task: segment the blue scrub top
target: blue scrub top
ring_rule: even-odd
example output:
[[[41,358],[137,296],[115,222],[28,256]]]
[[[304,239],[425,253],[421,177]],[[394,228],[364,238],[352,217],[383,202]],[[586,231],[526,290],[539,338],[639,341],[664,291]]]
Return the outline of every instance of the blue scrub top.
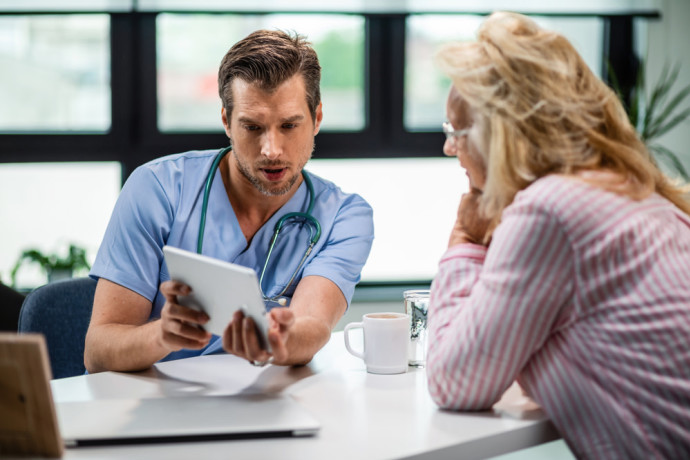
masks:
[[[168,245],[196,252],[205,183],[218,149],[182,153],[156,159],[137,168],[127,180],[121,191],[90,274],[95,279],[104,278],[135,291],[153,302],[151,318],[158,318],[166,300],[158,290],[160,283],[170,279],[163,258],[162,246]],[[311,214],[321,223],[322,235],[289,289],[285,294],[289,301],[301,277],[316,275],[329,279],[340,288],[349,305],[362,268],[369,254],[373,240],[373,212],[368,203],[358,195],[344,193],[331,182],[310,174],[314,188],[314,208]],[[248,246],[228,198],[220,173],[216,170],[209,196],[202,254],[252,268],[261,273],[276,222],[287,212],[306,212],[310,197],[304,182],[286,204],[259,229]],[[294,272],[308,245],[309,231],[306,225],[295,223],[286,227],[281,233],[264,276],[262,288],[268,297],[279,294]],[[206,354],[220,349],[220,340],[215,340],[206,351],[185,350],[171,354],[166,359]]]

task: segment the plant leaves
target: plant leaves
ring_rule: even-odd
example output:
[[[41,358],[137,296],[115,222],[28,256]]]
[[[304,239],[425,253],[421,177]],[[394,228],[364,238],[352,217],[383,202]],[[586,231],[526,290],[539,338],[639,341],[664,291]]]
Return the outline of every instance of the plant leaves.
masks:
[[[652,139],[661,135],[666,132],[681,121],[682,119],[677,121],[669,128],[665,128],[665,124],[674,111],[684,100],[690,93],[690,85],[688,85],[675,95],[663,109],[661,114],[653,120],[649,129],[649,135],[648,139]],[[689,115],[687,110],[683,112],[685,115],[683,119]]]
[[[660,154],[664,156],[671,164],[673,168],[677,171],[686,182],[690,180],[690,176],[680,160],[671,150],[667,148],[657,144],[649,147],[648,148],[656,154]]]
[[[652,131],[650,135],[649,140],[657,138],[661,136],[672,129],[677,125],[682,122],[690,116],[690,108],[688,108],[670,120],[662,126],[660,126]]]
[[[643,139],[649,139],[649,130],[653,122],[656,118],[655,113],[659,105],[662,105],[667,95],[677,78],[679,70],[677,66],[669,72],[669,65],[666,64],[659,79],[652,89],[651,96],[646,105],[646,111],[642,128],[642,133],[641,135]]]
[[[16,287],[16,279],[17,273],[21,266],[26,262],[32,262],[38,264],[47,274],[55,270],[68,269],[72,271],[83,269],[90,269],[90,265],[86,258],[86,250],[75,245],[70,245],[68,253],[63,259],[56,254],[45,255],[37,249],[24,250],[13,268],[10,275],[13,288]]]

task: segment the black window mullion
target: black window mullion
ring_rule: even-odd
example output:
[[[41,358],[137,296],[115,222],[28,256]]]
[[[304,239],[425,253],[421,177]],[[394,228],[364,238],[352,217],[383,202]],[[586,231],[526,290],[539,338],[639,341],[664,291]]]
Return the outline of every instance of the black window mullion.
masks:
[[[110,133],[113,137],[113,146],[117,151],[117,156],[122,166],[122,174],[123,182],[132,170],[131,157],[135,150],[134,145],[136,133],[137,113],[136,99],[135,95],[138,84],[137,57],[138,48],[137,31],[138,16],[134,14],[111,14],[111,41],[110,45],[111,55],[111,66],[112,128]]]
[[[635,53],[634,42],[634,16],[605,16],[604,20],[603,69],[603,80],[610,84],[612,80],[608,71],[610,65],[618,82],[619,88],[624,102],[630,106],[639,66],[639,59]]]
[[[391,96],[394,84],[392,74],[393,74],[391,52],[392,46],[390,34],[391,30],[391,17],[381,16],[372,16],[368,18],[366,59],[365,66],[365,94],[367,111],[366,118],[367,123],[366,130],[372,150],[379,149],[385,149],[389,141],[390,127],[393,121],[395,109],[391,105]]]
[[[405,15],[395,15],[387,18],[385,55],[389,56],[387,65],[388,73],[383,84],[383,93],[385,97],[383,104],[388,113],[383,112],[386,122],[382,130],[385,135],[385,142],[397,149],[401,149],[401,128],[404,117],[404,93],[405,47],[406,33],[405,26]]]
[[[132,142],[128,151],[123,153],[123,174],[125,178],[138,166],[160,155],[151,145],[150,139],[157,134],[157,127],[156,64],[156,44],[155,39],[156,13],[147,13],[133,12],[132,31],[134,46],[129,51],[131,58],[130,72],[132,84],[128,94],[131,110],[129,124]]]

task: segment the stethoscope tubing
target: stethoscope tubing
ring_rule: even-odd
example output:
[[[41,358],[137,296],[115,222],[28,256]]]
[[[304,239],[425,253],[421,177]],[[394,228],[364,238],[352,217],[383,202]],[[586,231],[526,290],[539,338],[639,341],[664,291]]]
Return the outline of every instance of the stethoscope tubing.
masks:
[[[321,235],[321,227],[319,221],[311,214],[315,204],[315,197],[313,185],[311,179],[306,171],[302,170],[302,175],[304,180],[310,197],[308,207],[306,213],[298,212],[290,212],[281,217],[275,225],[273,234],[270,241],[266,258],[259,279],[259,285],[264,299],[270,301],[280,301],[283,296],[291,285],[315,245],[318,241]],[[310,235],[308,247],[288,282],[280,293],[275,296],[269,297],[264,294],[262,285],[265,272],[275,245],[276,241],[286,222],[296,218],[302,219],[306,222],[311,224],[310,229]],[[205,182],[201,213],[198,239],[197,240],[197,253],[202,254],[204,233],[210,192],[215,175],[223,158],[231,151],[231,145],[220,150],[214,159]]]

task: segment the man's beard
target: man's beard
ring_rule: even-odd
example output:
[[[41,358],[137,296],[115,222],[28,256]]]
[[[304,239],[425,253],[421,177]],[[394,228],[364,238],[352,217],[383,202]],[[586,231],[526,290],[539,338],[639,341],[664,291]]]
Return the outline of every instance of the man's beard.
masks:
[[[300,176],[302,170],[306,163],[311,157],[311,155],[315,148],[315,144],[312,144],[312,148],[310,153],[306,160],[302,163],[298,169],[298,172],[288,179],[287,184],[279,188],[268,188],[257,176],[252,174],[250,166],[239,156],[235,148],[233,147],[232,151],[238,166],[240,173],[261,193],[266,196],[279,196],[288,193],[292,188]],[[261,168],[269,169],[273,168],[278,169],[286,167],[286,163],[279,163],[263,162],[258,165]]]

